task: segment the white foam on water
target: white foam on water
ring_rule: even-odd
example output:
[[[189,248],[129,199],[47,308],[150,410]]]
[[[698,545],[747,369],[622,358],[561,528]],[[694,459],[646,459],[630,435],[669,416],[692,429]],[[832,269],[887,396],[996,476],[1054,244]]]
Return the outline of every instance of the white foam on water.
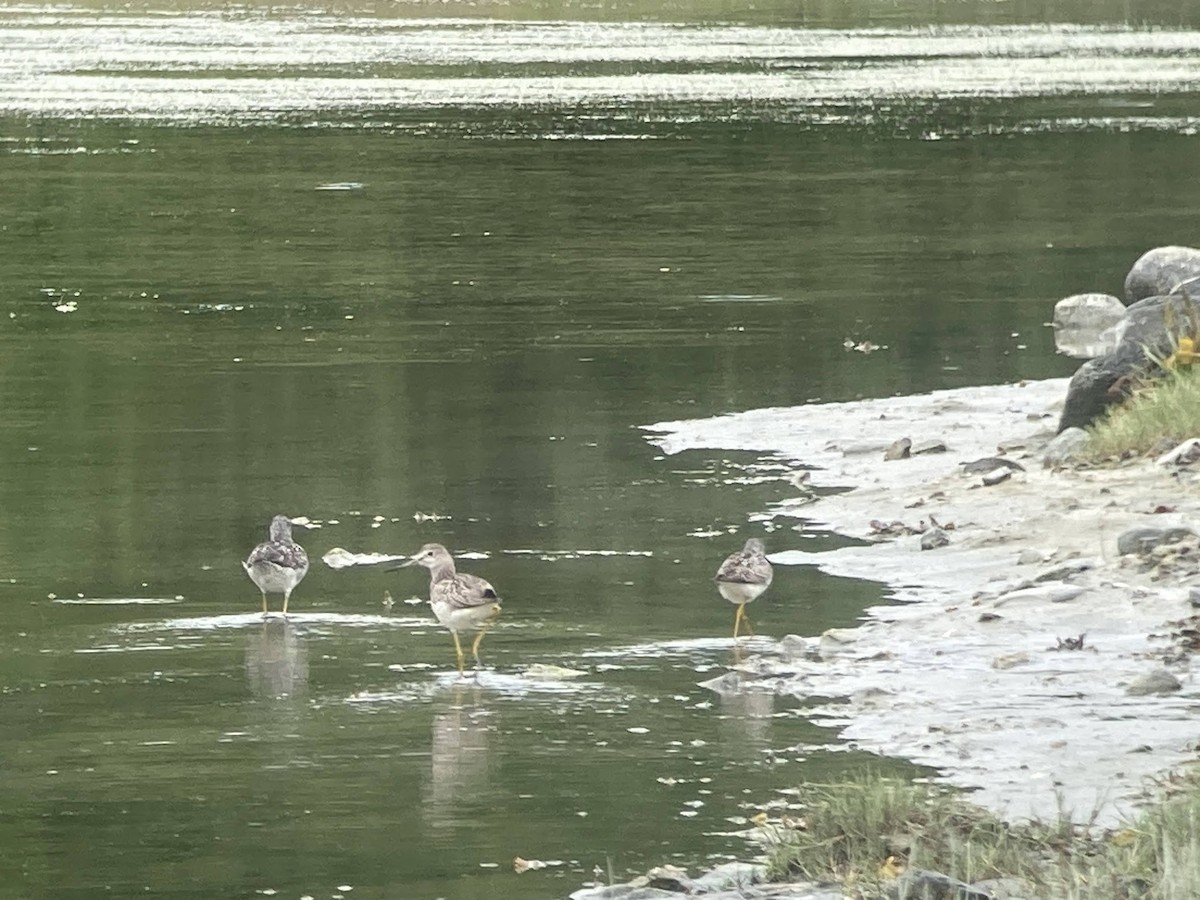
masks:
[[[244,629],[262,625],[266,621],[277,622],[285,619],[280,613],[272,613],[265,620],[261,612],[180,618],[154,622],[130,623],[122,627],[127,631],[211,631],[231,629]],[[286,622],[294,626],[307,626],[322,625],[349,628],[400,628],[427,627],[431,622],[425,618],[398,617],[362,614],[344,614],[328,612],[300,612],[287,614]]]
[[[368,553],[354,552],[337,546],[325,553],[322,557],[322,561],[329,567],[336,570],[357,566],[372,566],[390,562],[401,562],[410,558],[403,554],[398,555],[373,552]]]
[[[514,549],[502,551],[505,555],[524,556],[528,555],[537,556],[544,561],[555,561],[563,559],[571,559],[587,557],[653,557],[653,551],[633,550],[591,549],[555,550],[532,549]]]
[[[730,638],[702,638],[673,640],[590,650],[579,654],[585,658],[630,658],[641,659],[668,656],[690,656],[701,653],[707,654],[732,651],[735,642]],[[743,650],[767,651],[775,646],[775,641],[770,637],[739,637],[737,644]]]
[[[89,648],[76,648],[73,652],[80,655],[137,652],[174,651],[185,648],[169,644],[145,644],[123,645],[110,644]]]
[[[95,598],[83,597],[81,598],[56,598],[52,602],[63,605],[92,605],[97,606],[146,605],[167,605],[182,602],[180,598]]]

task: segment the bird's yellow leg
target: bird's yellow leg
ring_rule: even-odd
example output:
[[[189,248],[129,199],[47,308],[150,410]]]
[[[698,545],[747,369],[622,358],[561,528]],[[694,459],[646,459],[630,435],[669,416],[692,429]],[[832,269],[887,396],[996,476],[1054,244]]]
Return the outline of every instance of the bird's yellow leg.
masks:
[[[282,611],[284,618],[287,614],[287,608],[290,597],[290,592],[284,593],[284,599]]]
[[[744,605],[738,604],[735,616],[735,620],[733,632],[733,640],[736,641],[738,634],[741,621],[743,615]]]
[[[472,654],[476,663],[477,668],[482,666],[478,651],[479,647],[490,623],[490,619],[489,622],[484,624],[480,629],[475,638],[472,644]]]
[[[460,642],[457,631],[451,631],[456,650],[457,664],[460,675],[464,674],[465,668],[465,655]]]
[[[268,614],[267,596],[265,592],[261,592],[262,596],[263,611],[263,615],[265,618]]]

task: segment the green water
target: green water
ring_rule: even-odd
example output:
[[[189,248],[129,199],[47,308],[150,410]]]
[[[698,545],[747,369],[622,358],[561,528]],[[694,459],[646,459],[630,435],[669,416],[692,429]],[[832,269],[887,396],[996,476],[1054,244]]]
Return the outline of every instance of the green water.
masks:
[[[722,557],[760,529],[749,516],[794,493],[777,461],[730,453],[659,458],[636,426],[735,410],[1067,374],[1044,324],[1061,295],[1118,288],[1130,261],[1153,244],[1189,242],[1199,195],[1189,32],[1162,32],[1173,51],[1115,50],[1167,68],[1149,84],[1021,93],[959,84],[950,98],[918,58],[885,64],[928,80],[927,91],[862,102],[851,82],[840,97],[747,99],[736,76],[779,72],[745,57],[676,61],[626,63],[621,71],[681,77],[621,104],[619,88],[538,83],[554,66],[607,77],[605,61],[539,57],[524,25],[492,37],[478,65],[503,83],[481,87],[470,65],[364,50],[379,34],[360,21],[340,48],[335,83],[314,83],[287,37],[256,36],[270,17],[226,11],[252,50],[198,63],[179,48],[219,20],[165,14],[151,23],[34,21],[30,8],[1,8],[0,191],[0,651],[0,892],[7,896],[557,898],[610,867],[619,875],[668,860],[691,866],[755,852],[735,832],[782,787],[869,764],[805,718],[805,699],[715,694],[697,684],[727,670],[732,612],[708,580]],[[505,597],[504,617],[482,646],[489,671],[477,681],[455,679],[451,641],[420,604],[424,573],[329,569],[319,559],[329,549],[409,553],[430,539],[446,543]],[[761,7],[759,47],[798,25],[1070,22],[1194,27],[1186,4],[1050,15],[1059,3],[896,6]],[[759,632],[773,637],[847,625],[882,595],[876,586],[780,567],[772,590],[750,610]],[[315,564],[292,598],[293,622],[257,620],[258,595],[239,565],[277,511],[322,524],[297,533]],[[658,16],[710,29],[688,53],[719,43],[736,15],[683,5]],[[771,550],[836,546],[830,536],[783,530],[764,535]],[[436,19],[417,43],[447,40],[451,57],[479,34]],[[414,101],[413,77],[454,84],[462,103]],[[813,64],[819,81],[885,66],[868,59]],[[521,676],[535,662],[583,670],[577,680],[540,682]],[[525,5],[494,12],[514,20],[592,15]],[[1068,86],[1078,78],[1053,51],[1074,32],[1050,30],[1045,53]],[[962,38],[982,55],[1003,34],[982,28]],[[173,64],[178,96],[142,83]],[[394,97],[354,101],[400,71]],[[517,876],[514,856],[562,863]],[[47,74],[24,81],[24,43]],[[847,338],[885,347],[869,356],[844,349]],[[284,109],[256,105],[293,94],[304,102]],[[641,23],[655,12],[633,6],[616,13]],[[208,92],[228,72],[238,75],[217,100]],[[540,99],[505,100],[510,84]]]

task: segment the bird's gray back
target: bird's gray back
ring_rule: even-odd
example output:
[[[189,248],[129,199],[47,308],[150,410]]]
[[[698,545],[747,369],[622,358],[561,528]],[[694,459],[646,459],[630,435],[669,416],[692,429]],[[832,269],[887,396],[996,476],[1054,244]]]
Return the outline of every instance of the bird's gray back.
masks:
[[[743,550],[730,555],[721,565],[716,576],[716,581],[747,584],[769,584],[773,576],[772,566],[764,555]]]
[[[307,570],[309,563],[306,551],[298,544],[292,541],[267,541],[255,547],[246,562],[247,567],[251,567],[257,564],[270,563],[283,568],[295,570]]]
[[[480,577],[463,573],[458,573],[452,576],[431,581],[430,590],[430,600],[434,603],[447,603],[453,608],[462,609],[471,608],[493,603],[498,603],[500,599],[491,584]]]

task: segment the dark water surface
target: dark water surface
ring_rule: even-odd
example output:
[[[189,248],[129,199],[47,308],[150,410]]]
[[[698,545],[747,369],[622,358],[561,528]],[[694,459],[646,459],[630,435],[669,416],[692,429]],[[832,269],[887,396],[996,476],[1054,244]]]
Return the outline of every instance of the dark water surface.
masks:
[[[722,697],[698,686],[730,665],[732,611],[708,581],[722,556],[762,529],[750,516],[794,492],[779,461],[732,454],[658,458],[636,426],[726,411],[1066,374],[1045,324],[1059,296],[1118,289],[1131,260],[1153,244],[1194,242],[1200,38],[1191,3],[762,4],[745,14],[723,4],[464,7],[323,10],[89,5],[0,7],[0,598],[6,611],[0,633],[0,881],[13,896],[553,898],[610,868],[618,875],[668,860],[690,865],[752,853],[736,832],[784,787],[867,764],[805,718],[805,702],[751,693]],[[410,552],[429,539],[444,542],[506,597],[505,616],[483,646],[489,669],[477,682],[455,679],[451,643],[421,604],[423,572],[333,571],[318,560],[327,550]],[[851,623],[879,589],[793,568],[750,611],[763,635],[808,634]],[[320,525],[297,533],[315,561],[287,623],[254,615],[260,598],[238,565],[277,511]],[[771,550],[833,546],[832,538],[781,530],[765,536]],[[581,678],[527,678],[531,664],[574,667]],[[516,876],[514,856],[562,864]],[[883,346],[869,355],[845,349],[846,340]]]

